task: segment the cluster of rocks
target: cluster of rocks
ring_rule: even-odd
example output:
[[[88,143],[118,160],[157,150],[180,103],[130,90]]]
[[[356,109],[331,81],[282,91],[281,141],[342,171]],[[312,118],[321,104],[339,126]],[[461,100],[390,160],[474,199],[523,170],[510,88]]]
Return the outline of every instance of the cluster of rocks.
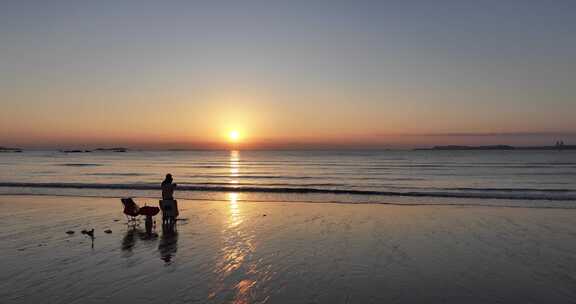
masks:
[[[94,228],[90,229],[92,230],[87,230],[85,229],[81,231],[82,234],[87,235],[91,237],[94,237]],[[75,234],[75,231],[73,230],[69,230],[65,232],[69,235]],[[111,229],[107,229],[103,232],[108,234],[112,233],[112,231]]]

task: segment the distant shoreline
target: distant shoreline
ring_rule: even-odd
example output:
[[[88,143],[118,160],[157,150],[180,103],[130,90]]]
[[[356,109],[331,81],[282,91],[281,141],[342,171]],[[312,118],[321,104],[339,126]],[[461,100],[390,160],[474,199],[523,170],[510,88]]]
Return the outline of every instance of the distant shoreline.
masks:
[[[436,146],[429,148],[420,148],[412,149],[417,151],[428,150],[444,150],[452,151],[467,150],[544,150],[548,151],[553,150],[576,150],[576,145],[537,146],[521,146],[499,145],[473,146],[447,145],[445,146]]]

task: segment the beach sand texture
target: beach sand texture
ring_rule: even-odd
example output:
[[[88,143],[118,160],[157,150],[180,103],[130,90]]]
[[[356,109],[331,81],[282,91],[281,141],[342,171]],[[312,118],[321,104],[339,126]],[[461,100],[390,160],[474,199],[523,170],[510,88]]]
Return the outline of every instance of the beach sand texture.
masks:
[[[164,235],[160,226],[156,227],[157,236],[150,237],[139,228],[132,229],[126,226],[119,199],[45,196],[0,196],[0,297],[2,303],[334,303],[575,303],[576,297],[576,210],[518,208],[325,204],[240,201],[242,194],[229,194],[229,201],[179,201],[182,221],[178,222],[177,235]],[[92,228],[96,230],[93,246],[90,238],[79,231]],[[135,199],[141,204],[157,205],[155,199]]]

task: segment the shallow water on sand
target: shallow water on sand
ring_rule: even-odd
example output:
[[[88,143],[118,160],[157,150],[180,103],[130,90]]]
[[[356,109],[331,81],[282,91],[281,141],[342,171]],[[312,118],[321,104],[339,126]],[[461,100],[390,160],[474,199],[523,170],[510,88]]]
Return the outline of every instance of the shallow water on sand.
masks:
[[[267,303],[569,303],[576,301],[576,210],[431,206],[408,206],[243,202],[240,194],[228,194],[228,201],[180,201],[181,215],[185,220],[178,223],[177,234],[164,234],[159,226],[150,237],[138,227],[134,229],[126,226],[118,199],[34,196],[0,196],[0,297],[3,303]],[[80,230],[95,228],[94,245]],[[140,203],[156,204],[152,199],[136,199]],[[113,231],[110,235],[102,232],[109,227]],[[66,235],[66,230],[74,230],[76,234]]]

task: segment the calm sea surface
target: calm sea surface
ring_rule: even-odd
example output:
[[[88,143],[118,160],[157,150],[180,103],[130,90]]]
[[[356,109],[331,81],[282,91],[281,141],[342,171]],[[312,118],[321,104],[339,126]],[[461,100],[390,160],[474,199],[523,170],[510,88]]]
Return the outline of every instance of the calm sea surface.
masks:
[[[410,204],[440,204],[575,208],[576,204],[576,152],[559,151],[175,151],[130,151],[125,153],[105,152],[79,153],[63,153],[55,151],[26,151],[22,153],[0,153],[0,194],[45,194],[95,196],[134,196],[155,198],[159,196],[159,184],[166,173],[172,173],[179,186],[176,198],[226,200],[232,193],[238,200],[265,201],[287,201]]]

